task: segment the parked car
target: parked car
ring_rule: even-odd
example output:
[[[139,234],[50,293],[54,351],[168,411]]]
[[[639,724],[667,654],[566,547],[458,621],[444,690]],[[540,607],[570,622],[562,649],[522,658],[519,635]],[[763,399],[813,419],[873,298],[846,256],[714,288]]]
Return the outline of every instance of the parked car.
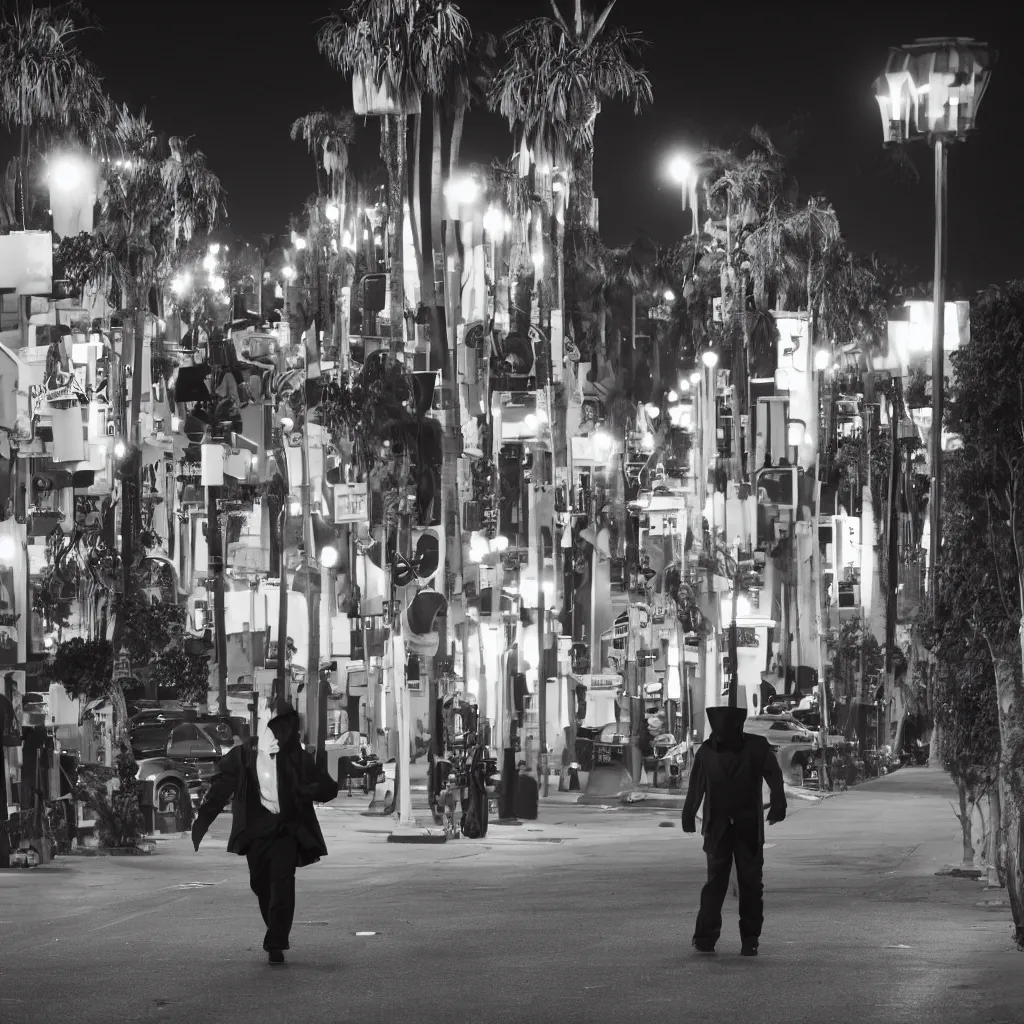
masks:
[[[143,710],[130,719],[128,730],[134,756],[138,759],[165,756],[169,736],[176,727],[186,722],[191,722],[214,728],[221,744],[226,748],[231,746],[235,734],[245,737],[248,732],[248,723],[240,717],[203,714],[190,707],[165,707]]]
[[[801,742],[816,745],[817,735],[789,713],[751,715],[744,721],[744,732],[765,736],[773,745],[784,742]]]

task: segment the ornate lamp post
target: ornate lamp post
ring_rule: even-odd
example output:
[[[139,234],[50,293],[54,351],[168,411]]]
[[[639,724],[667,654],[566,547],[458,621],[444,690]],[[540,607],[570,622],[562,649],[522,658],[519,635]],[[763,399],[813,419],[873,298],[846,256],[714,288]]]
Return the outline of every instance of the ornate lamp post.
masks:
[[[930,524],[930,562],[933,603],[937,591],[941,541],[941,497],[942,425],[944,378],[944,306],[945,294],[947,146],[963,139],[974,129],[977,111],[989,81],[996,55],[986,44],[967,38],[926,38],[890,50],[885,72],[875,81],[876,96],[879,103],[885,145],[899,145],[919,138],[928,141],[934,149],[935,219],[932,362],[933,394],[932,410]]]

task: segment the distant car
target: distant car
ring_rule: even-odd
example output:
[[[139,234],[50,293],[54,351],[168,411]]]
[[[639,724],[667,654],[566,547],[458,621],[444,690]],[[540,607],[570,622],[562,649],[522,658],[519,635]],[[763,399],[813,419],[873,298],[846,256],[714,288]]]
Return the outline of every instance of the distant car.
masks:
[[[167,743],[171,733],[176,727],[186,722],[191,722],[207,725],[216,725],[218,737],[223,744],[230,747],[235,731],[244,736],[247,725],[243,720],[231,716],[207,715],[190,708],[166,707],[143,710],[130,719],[128,729],[133,753],[136,759],[165,756]]]
[[[744,723],[744,732],[765,737],[772,747],[786,780],[797,785],[803,784],[805,774],[810,770],[818,745],[817,736],[789,714],[748,716]]]
[[[743,728],[746,733],[765,736],[773,745],[786,742],[801,742],[815,745],[817,741],[816,735],[809,729],[788,713],[747,716]]]
[[[183,722],[172,729],[166,742],[165,752],[168,759],[198,765],[213,765],[234,745],[232,732],[228,724],[222,721],[204,722]]]

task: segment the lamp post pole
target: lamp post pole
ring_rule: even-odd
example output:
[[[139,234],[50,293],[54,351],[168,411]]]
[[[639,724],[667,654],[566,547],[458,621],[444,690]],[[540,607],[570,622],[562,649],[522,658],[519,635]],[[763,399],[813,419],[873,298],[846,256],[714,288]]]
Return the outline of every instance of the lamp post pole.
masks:
[[[936,605],[940,575],[941,547],[942,451],[942,423],[944,400],[944,319],[946,251],[947,169],[947,147],[942,135],[936,135],[933,142],[934,156],[935,214],[934,239],[932,367],[931,495],[929,505],[930,524],[931,600],[933,611]],[[893,445],[898,442],[894,436]]]
[[[990,79],[996,55],[985,43],[962,37],[920,39],[911,44],[891,49],[884,73],[876,80],[875,90],[880,109],[884,144],[900,144],[916,139],[927,139],[934,148],[935,226],[934,235],[932,368],[931,485],[929,508],[930,530],[930,600],[934,608],[939,584],[941,555],[942,425],[944,378],[944,305],[945,299],[947,146],[952,142],[965,139],[975,126],[978,109]]]

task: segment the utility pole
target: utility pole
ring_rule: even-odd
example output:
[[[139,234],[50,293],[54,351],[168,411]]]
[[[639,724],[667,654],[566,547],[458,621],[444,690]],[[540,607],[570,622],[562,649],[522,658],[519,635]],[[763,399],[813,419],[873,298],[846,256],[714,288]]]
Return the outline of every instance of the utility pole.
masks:
[[[279,594],[277,667],[274,696],[279,699],[288,699],[287,657],[288,602],[286,545],[287,535],[287,519],[290,501],[289,496],[286,492],[282,499],[283,504],[278,516],[279,556]]]
[[[218,710],[221,715],[227,715],[227,651],[226,647],[224,585],[224,563],[220,522],[220,514],[218,506],[220,487],[207,486],[207,538],[209,567],[211,574],[214,603],[214,618],[215,652],[217,663],[218,689]]]

